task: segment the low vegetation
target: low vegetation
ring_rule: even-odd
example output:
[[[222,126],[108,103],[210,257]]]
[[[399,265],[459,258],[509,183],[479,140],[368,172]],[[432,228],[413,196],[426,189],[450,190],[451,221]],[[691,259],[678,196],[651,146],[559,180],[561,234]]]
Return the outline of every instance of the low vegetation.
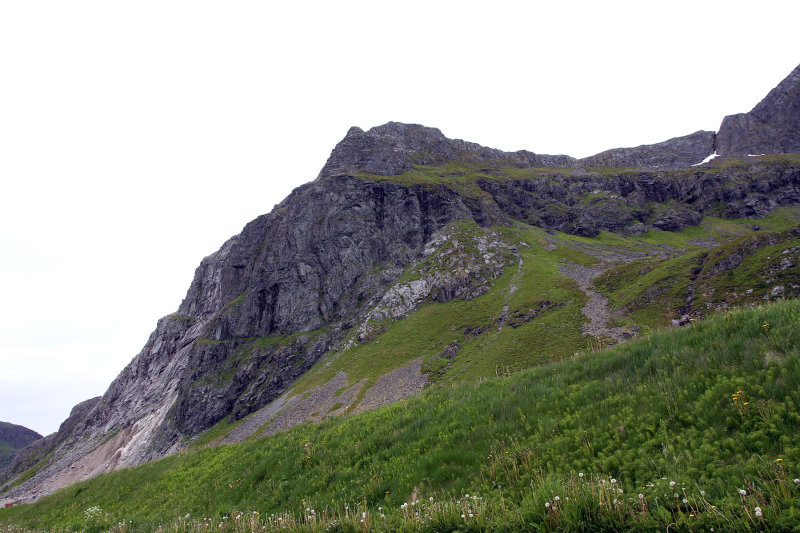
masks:
[[[800,448],[796,439],[800,426],[800,301],[782,301],[762,307],[739,309],[630,342],[602,352],[586,352],[565,360],[477,383],[440,383],[416,398],[360,415],[333,419],[319,425],[302,425],[277,435],[230,446],[190,450],[137,468],[114,472],[69,487],[36,503],[0,510],[3,531],[27,529],[210,531],[296,530],[515,531],[669,530],[674,531],[791,531],[800,520]]]

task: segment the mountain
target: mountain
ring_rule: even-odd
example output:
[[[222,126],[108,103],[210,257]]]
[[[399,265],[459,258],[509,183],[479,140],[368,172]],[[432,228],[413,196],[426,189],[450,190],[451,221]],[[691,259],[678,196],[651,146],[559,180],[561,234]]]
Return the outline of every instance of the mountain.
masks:
[[[42,438],[42,436],[36,432],[25,427],[5,422],[0,422],[0,470],[6,468],[20,449]]]
[[[800,65],[748,113],[726,116],[721,124],[717,139],[717,152],[722,155],[731,155],[744,156],[752,154],[791,153],[800,152],[800,139],[797,134],[800,129]]]
[[[653,145],[611,150],[583,159],[521,151],[509,153],[445,137],[438,129],[392,122],[366,131],[351,127],[314,181],[297,188],[268,214],[258,217],[201,262],[183,301],[175,314],[162,318],[144,346],[103,395],[77,405],[57,433],[24,449],[0,480],[3,499],[28,502],[74,482],[169,455],[191,446],[231,443],[342,414],[356,413],[403,399],[436,382],[470,381],[558,360],[592,346],[604,346],[733,306],[800,295],[800,157],[775,149],[765,156],[738,158],[718,146],[721,133],[699,132]],[[779,87],[767,108],[796,111],[797,69]],[[786,139],[800,139],[792,119],[770,117],[770,128]],[[715,150],[724,156],[704,162]]]

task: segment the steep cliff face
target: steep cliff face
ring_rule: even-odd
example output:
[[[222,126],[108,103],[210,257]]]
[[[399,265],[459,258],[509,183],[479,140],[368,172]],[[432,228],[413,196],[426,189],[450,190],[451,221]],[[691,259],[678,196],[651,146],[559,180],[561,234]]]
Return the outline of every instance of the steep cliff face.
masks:
[[[438,129],[392,123],[365,131],[353,127],[337,146],[316,180],[297,189],[271,212],[256,219],[201,263],[177,313],[161,319],[140,353],[125,368],[102,397],[79,404],[59,431],[22,452],[9,471],[8,481],[47,456],[35,475],[6,494],[10,498],[35,498],[70,483],[117,468],[135,465],[176,451],[222,419],[235,421],[257,412],[245,425],[251,433],[277,416],[270,406],[298,402],[284,393],[321,358],[343,348],[346,343],[369,343],[385,321],[403,319],[424,303],[469,300],[485,293],[504,271],[522,268],[521,255],[495,228],[523,221],[535,227],[591,237],[604,230],[635,236],[651,228],[674,231],[699,223],[703,216],[759,217],[782,205],[800,205],[800,164],[793,158],[689,169],[714,151],[714,133],[700,132],[654,145],[612,150],[581,160],[522,151],[509,153],[445,137]],[[499,321],[470,328],[475,335],[514,321],[527,323],[552,304],[543,299],[524,309],[503,308]],[[790,90],[780,89],[770,110],[793,98]],[[456,343],[440,348],[447,359],[459,350]],[[314,417],[308,417],[281,419],[280,428]],[[356,412],[381,402],[353,403]],[[353,401],[371,395],[348,389]],[[467,222],[474,231],[458,231],[457,221]],[[331,396],[345,387],[338,376]],[[797,141],[800,130],[785,134]],[[767,113],[773,125],[783,120]]]
[[[800,78],[800,64],[758,104],[750,112],[727,116],[723,119],[717,138],[717,152],[722,155],[746,156],[750,154],[791,153],[800,152]]]

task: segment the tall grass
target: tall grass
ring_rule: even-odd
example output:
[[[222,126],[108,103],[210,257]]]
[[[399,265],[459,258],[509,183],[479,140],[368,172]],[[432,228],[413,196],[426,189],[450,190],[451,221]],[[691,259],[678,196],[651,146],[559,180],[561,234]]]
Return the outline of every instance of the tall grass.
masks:
[[[138,468],[116,472],[69,487],[35,504],[0,510],[0,523],[15,527],[99,530],[202,530],[210,520],[218,530],[244,531],[231,516],[258,517],[258,527],[268,527],[273,514],[295,530],[518,530],[571,531],[655,529],[686,530],[778,530],[798,522],[800,463],[800,302],[788,301],[756,309],[737,310],[677,330],[667,331],[602,352],[583,354],[565,361],[474,384],[440,385],[413,399],[358,416],[335,419],[317,426],[303,425],[275,436],[231,446],[185,452]],[[465,494],[479,495],[471,514],[465,511]],[[408,514],[424,508],[429,520],[410,521]],[[87,509],[101,509],[87,519]]]

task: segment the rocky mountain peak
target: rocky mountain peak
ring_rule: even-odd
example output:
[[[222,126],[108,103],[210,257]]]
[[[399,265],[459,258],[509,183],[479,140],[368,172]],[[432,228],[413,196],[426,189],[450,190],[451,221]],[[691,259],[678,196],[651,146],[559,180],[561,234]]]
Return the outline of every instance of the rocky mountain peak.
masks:
[[[789,75],[749,112],[726,116],[723,120],[717,138],[717,152],[721,155],[755,155],[773,153],[793,153],[800,152],[800,64]]]

